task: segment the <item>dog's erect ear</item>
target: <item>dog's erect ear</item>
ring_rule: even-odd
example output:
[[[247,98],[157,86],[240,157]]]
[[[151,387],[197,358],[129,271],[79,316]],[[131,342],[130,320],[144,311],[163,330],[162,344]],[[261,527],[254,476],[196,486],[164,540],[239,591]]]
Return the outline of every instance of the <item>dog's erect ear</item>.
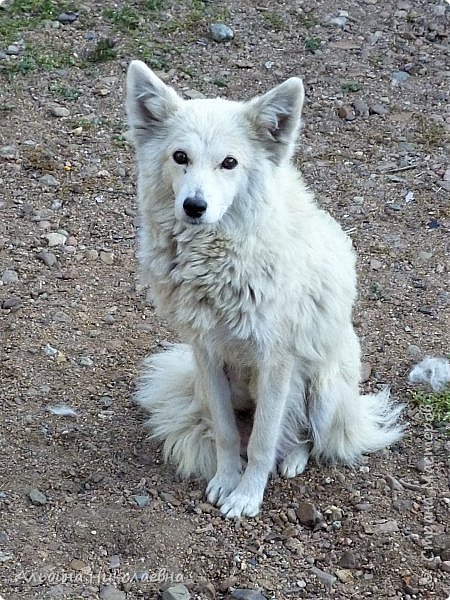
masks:
[[[304,99],[304,90],[302,80],[297,77],[292,77],[263,95],[248,102],[246,108],[248,116],[260,139],[265,140],[272,159],[278,163],[281,157],[293,153],[295,141],[300,124],[300,117]]]
[[[127,76],[127,87],[126,108],[131,136],[134,142],[138,143],[152,136],[157,128],[180,106],[182,100],[173,89],[165,84],[142,61],[134,60],[129,65]]]

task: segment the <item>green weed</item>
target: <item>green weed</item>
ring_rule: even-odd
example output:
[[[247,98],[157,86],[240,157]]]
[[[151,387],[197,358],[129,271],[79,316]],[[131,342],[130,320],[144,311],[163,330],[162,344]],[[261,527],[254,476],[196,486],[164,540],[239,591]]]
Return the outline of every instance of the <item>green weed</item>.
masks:
[[[446,423],[450,421],[450,390],[430,394],[426,394],[422,392],[411,392],[413,402],[416,406],[431,407],[435,421],[441,423]]]

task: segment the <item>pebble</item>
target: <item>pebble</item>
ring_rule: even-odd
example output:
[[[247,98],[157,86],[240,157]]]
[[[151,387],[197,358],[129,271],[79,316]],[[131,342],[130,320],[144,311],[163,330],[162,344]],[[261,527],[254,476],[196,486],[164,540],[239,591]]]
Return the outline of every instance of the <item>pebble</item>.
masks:
[[[53,104],[49,106],[49,111],[53,116],[61,118],[70,116],[70,111],[66,108],[60,105],[57,104]]]
[[[189,591],[185,585],[180,583],[169,587],[164,590],[162,594],[162,600],[187,600],[191,597]]]
[[[113,252],[105,251],[101,251],[100,254],[100,259],[103,263],[108,265],[112,265],[114,261],[114,256]]]
[[[67,237],[63,234],[55,232],[51,232],[46,234],[43,236],[47,239],[48,245],[49,247],[53,247],[63,245],[66,243]]]
[[[369,114],[374,114],[383,116],[389,113],[389,109],[385,106],[381,104],[377,103],[375,103],[369,107]]]
[[[115,322],[115,318],[113,315],[109,314],[107,314],[103,319],[104,322],[109,325],[113,325]]]
[[[60,183],[59,182],[54,176],[50,174],[46,174],[39,178],[39,183],[46,186],[51,187],[59,187]]]
[[[11,309],[15,309],[20,308],[22,302],[21,298],[17,297],[9,297],[11,298],[7,298],[2,301],[1,308],[6,310]]]
[[[369,116],[369,108],[367,104],[363,100],[359,99],[355,99],[352,104],[356,116],[366,117]]]
[[[15,44],[12,44],[8,46],[5,51],[7,55],[15,56],[19,54],[20,52],[20,48],[19,46]]]
[[[303,550],[304,550],[302,542],[298,539],[294,537],[291,537],[286,540],[285,545],[291,552],[299,554],[303,554]]]
[[[110,557],[109,562],[109,567],[111,570],[118,569],[120,566],[120,556],[118,555],[114,555]]]
[[[69,564],[69,566],[72,570],[77,571],[83,571],[86,567],[86,563],[85,563],[81,560],[77,559],[73,559]]]
[[[445,572],[448,573],[450,573],[450,561],[445,561],[440,564],[440,569]]]
[[[297,523],[297,516],[294,509],[290,508],[288,508],[286,512],[286,515],[289,522],[294,524]]]
[[[150,502],[150,497],[147,495],[134,495],[133,498],[137,505],[141,508],[148,506]]]
[[[403,491],[404,489],[403,485],[394,477],[390,475],[386,475],[386,481],[388,485],[392,490],[399,491]]]
[[[417,359],[421,357],[421,353],[422,355],[420,348],[416,345],[412,344],[407,347],[406,353],[409,358]]]
[[[0,157],[1,157],[7,160],[11,160],[15,158],[17,154],[17,149],[15,146],[11,145],[6,145],[8,146],[2,146],[0,149]]]
[[[47,503],[47,499],[45,495],[41,491],[36,488],[34,488],[29,491],[28,496],[32,503],[33,504],[37,506],[42,506],[46,504]]]
[[[19,278],[18,274],[15,270],[11,269],[5,269],[2,274],[2,275],[1,279],[4,284],[16,283],[17,282]]]
[[[405,71],[395,71],[392,75],[392,79],[393,83],[402,83],[406,81],[410,78],[410,74]]]
[[[43,262],[46,266],[50,268],[54,266],[57,262],[57,259],[55,255],[51,252],[45,251],[40,251],[36,256],[37,258]]]
[[[336,583],[337,579],[336,577],[314,566],[309,569],[325,587],[330,591],[333,585]]]
[[[341,13],[336,16],[332,15],[328,15],[324,20],[323,24],[327,26],[336,26],[340,28],[344,28],[347,23],[348,19],[348,15],[342,14],[345,11],[341,11],[339,12]]]
[[[91,367],[94,365],[94,361],[88,356],[81,356],[79,360],[80,365],[86,367]]]
[[[231,598],[238,600],[266,600],[266,597],[260,592],[256,590],[241,588],[239,588],[234,590],[231,594]]]
[[[334,571],[338,579],[343,583],[349,583],[353,582],[354,579],[352,574],[350,570],[344,569],[338,569]]]
[[[320,512],[316,509],[315,505],[309,502],[305,501],[300,503],[296,511],[297,516],[300,522],[304,525],[309,528],[313,528],[322,521],[322,516]]]
[[[126,594],[116,588],[112,585],[105,585],[100,592],[100,598],[103,600],[126,600]]]
[[[343,552],[340,562],[340,566],[341,566],[346,569],[352,569],[356,567],[357,562],[356,557],[353,552],[349,551],[351,550],[347,550]]]
[[[370,364],[371,363],[364,362],[362,363],[361,364],[361,383],[363,383],[367,382],[370,378],[372,372],[372,368]]]
[[[212,39],[217,42],[223,42],[232,40],[234,37],[234,31],[229,27],[223,24],[214,23],[209,25],[209,31]]]
[[[355,112],[352,106],[348,105],[342,105],[337,109],[337,113],[339,117],[339,118],[344,119],[348,121],[353,121],[356,117]]]
[[[79,15],[79,13],[73,12],[63,12],[58,15],[57,19],[60,23],[64,24],[68,24],[72,23],[78,19]]]
[[[85,257],[89,260],[97,260],[99,255],[97,250],[93,249],[90,249],[85,252]]]
[[[389,520],[383,523],[376,523],[374,524],[370,523],[362,525],[366,534],[386,534],[393,533],[398,531],[398,524],[396,520]]]

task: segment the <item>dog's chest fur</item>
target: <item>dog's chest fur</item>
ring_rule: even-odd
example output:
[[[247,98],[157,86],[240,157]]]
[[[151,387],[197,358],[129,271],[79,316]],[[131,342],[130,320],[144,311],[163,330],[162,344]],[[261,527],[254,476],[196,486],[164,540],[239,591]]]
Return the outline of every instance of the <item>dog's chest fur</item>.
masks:
[[[148,274],[159,310],[167,317],[169,323],[190,337],[218,331],[229,338],[251,340],[257,343],[264,342],[258,339],[261,335],[267,336],[270,331],[267,321],[276,293],[273,282],[274,262],[266,252],[255,252],[254,244],[248,239],[240,243],[218,232],[194,227],[181,227],[170,234],[160,234],[148,250],[147,263]],[[248,263],[252,265],[251,273],[247,267]],[[249,253],[255,254],[249,262]]]

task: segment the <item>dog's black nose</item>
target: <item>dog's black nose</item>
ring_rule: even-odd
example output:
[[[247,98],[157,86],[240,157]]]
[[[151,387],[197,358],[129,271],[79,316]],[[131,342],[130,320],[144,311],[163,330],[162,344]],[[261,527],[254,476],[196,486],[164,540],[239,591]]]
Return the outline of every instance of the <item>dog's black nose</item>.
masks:
[[[183,204],[183,208],[188,217],[195,218],[200,218],[207,208],[207,204],[205,200],[199,195],[195,195],[194,197],[188,197],[184,200]]]

